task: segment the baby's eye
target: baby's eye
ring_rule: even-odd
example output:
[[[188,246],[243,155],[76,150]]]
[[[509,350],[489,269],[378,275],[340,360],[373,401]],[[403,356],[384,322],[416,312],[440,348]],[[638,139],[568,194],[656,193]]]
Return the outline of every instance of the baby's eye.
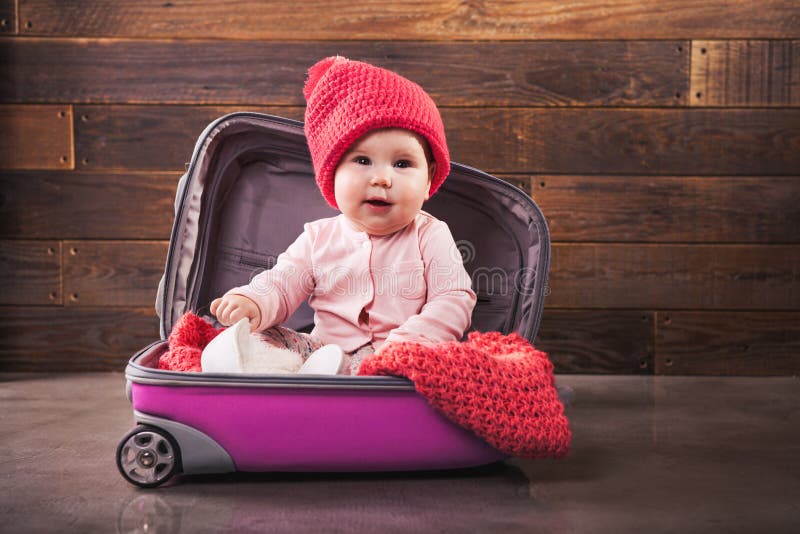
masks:
[[[411,161],[407,160],[398,160],[395,164],[396,167],[401,168],[408,168],[412,166],[412,165]]]
[[[358,156],[354,158],[355,162],[360,165],[368,165],[371,163],[369,158],[364,156]]]

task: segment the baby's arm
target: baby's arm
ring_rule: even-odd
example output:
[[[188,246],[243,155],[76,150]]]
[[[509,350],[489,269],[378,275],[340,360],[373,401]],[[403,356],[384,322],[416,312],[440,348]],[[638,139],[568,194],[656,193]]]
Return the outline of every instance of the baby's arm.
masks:
[[[314,278],[311,257],[311,241],[307,228],[278,258],[274,267],[255,276],[248,285],[231,289],[222,298],[222,302],[234,302],[227,299],[235,297],[240,313],[251,313],[253,309],[247,300],[255,307],[256,318],[249,314],[238,317],[246,316],[251,319],[251,330],[260,331],[284,322],[314,290]],[[223,313],[230,310],[225,307]],[[214,310],[212,302],[212,314]],[[218,314],[218,320],[222,321]]]
[[[445,223],[438,221],[421,236],[420,247],[425,268],[425,277],[427,288],[427,299],[419,313],[408,318],[402,325],[391,331],[385,343],[411,341],[433,343],[460,340],[471,323],[471,317],[477,298],[471,287],[471,280],[463,265],[463,261],[450,231]]]

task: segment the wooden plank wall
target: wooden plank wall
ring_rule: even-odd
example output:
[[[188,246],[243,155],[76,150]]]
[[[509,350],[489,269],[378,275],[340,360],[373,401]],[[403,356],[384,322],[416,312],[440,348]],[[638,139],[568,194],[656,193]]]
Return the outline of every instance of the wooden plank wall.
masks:
[[[671,374],[791,375],[800,369],[800,5],[794,0],[672,0],[587,0],[394,2],[390,1],[218,2],[0,0],[0,265],[0,370],[40,371],[121,370],[130,354],[158,336],[153,301],[167,246],[175,184],[203,126],[225,112],[246,109],[302,118],[301,89],[307,67],[324,55],[339,54],[389,67],[421,83],[441,105],[454,159],[486,170],[524,187],[545,210],[553,240],[549,296],[537,344],[551,354],[559,372]]]

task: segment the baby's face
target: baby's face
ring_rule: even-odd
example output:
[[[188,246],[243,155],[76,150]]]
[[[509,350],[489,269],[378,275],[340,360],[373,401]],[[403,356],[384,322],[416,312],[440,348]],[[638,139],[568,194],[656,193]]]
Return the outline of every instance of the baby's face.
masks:
[[[341,160],[335,172],[334,192],[338,207],[356,229],[374,235],[388,235],[401,229],[411,222],[420,210],[424,201],[428,199],[431,180],[435,169],[435,163],[428,164],[421,136],[404,129],[381,129],[371,131],[355,142]]]

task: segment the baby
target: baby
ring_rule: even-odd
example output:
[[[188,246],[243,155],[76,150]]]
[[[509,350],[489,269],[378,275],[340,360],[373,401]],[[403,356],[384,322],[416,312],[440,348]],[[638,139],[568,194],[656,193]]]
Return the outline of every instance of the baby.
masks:
[[[275,267],[256,276],[248,285],[234,288],[212,302],[210,310],[224,326],[246,319],[264,343],[299,353],[305,362],[303,371],[356,374],[362,359],[394,342],[409,341],[427,343],[460,340],[469,326],[476,296],[448,226],[420,209],[442,184],[451,169],[441,116],[429,95],[418,85],[394,72],[341,57],[329,57],[312,66],[303,91],[307,102],[304,127],[319,188],[325,200],[341,214],[305,224],[303,233],[278,258]],[[306,299],[314,310],[315,329],[308,335],[280,326]]]

